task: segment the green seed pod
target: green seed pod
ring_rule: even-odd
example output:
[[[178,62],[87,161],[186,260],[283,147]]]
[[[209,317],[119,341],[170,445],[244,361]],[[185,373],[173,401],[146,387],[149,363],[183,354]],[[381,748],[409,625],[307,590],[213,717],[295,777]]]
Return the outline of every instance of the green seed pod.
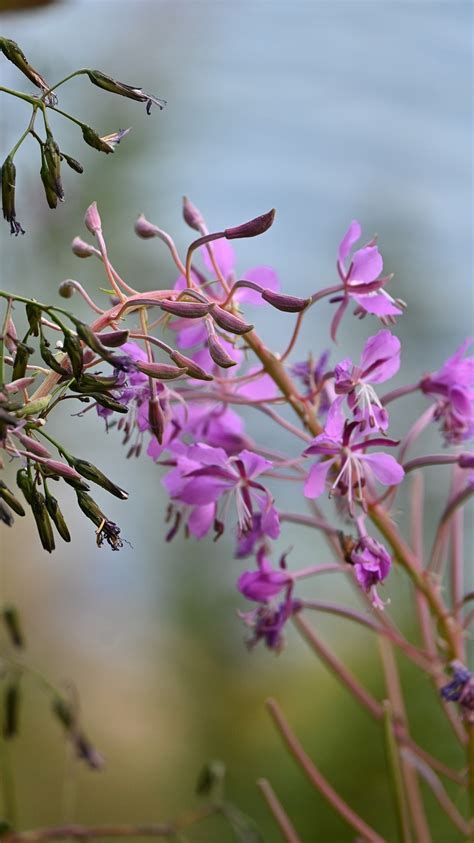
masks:
[[[93,392],[107,392],[112,389],[117,388],[117,379],[115,376],[103,377],[87,374],[83,374],[80,381],[72,381],[69,388],[73,391],[87,394]]]
[[[113,495],[123,500],[128,499],[128,493],[119,487],[106,477],[96,466],[85,460],[68,457],[66,459],[72,467],[88,480],[100,486]]]
[[[41,164],[40,175],[43,185],[48,206],[52,209],[56,208],[58,204],[58,196],[54,188],[53,180],[44,155],[43,150],[41,150]]]
[[[61,155],[64,159],[70,168],[79,174],[83,174],[83,166],[75,159],[65,153],[61,153]]]
[[[2,206],[4,219],[10,223],[10,233],[16,236],[20,233],[25,234],[24,230],[21,225],[16,219],[15,200],[16,168],[11,158],[8,156],[2,166],[1,174],[2,190]]]
[[[46,506],[44,496],[34,488],[34,495],[31,504],[32,511],[36,524],[41,543],[44,549],[50,553],[55,549],[55,545],[53,532],[50,518]]]
[[[26,469],[20,469],[17,473],[16,477],[16,481],[18,486],[23,494],[30,507],[34,496],[34,487],[33,482],[31,478]]]
[[[123,83],[112,78],[98,70],[86,70],[90,80],[93,84],[109,92],[124,96],[140,102],[146,102],[148,114],[152,104],[156,105],[162,110],[166,104],[165,100],[156,97],[144,91],[140,88]]]
[[[25,516],[25,510],[17,499],[2,480],[0,480],[0,496],[10,507],[15,513],[21,517]]]
[[[70,372],[61,365],[56,357],[50,349],[43,335],[41,335],[40,342],[40,353],[43,360],[47,365],[50,368],[58,374],[64,377],[70,377]]]
[[[23,648],[25,644],[24,637],[21,626],[18,612],[15,607],[10,605],[3,608],[2,615],[6,629],[12,644],[18,648]]]
[[[13,40],[1,37],[0,40],[0,49],[7,58],[35,85],[45,91],[50,87],[45,80],[31,65],[17,43]]]
[[[64,197],[64,192],[61,180],[60,167],[61,169],[61,156],[59,148],[52,135],[48,135],[43,147],[44,151],[44,156],[49,173],[51,177],[51,185],[59,200],[62,201]]]
[[[30,402],[22,407],[16,411],[16,416],[19,418],[24,418],[29,416],[36,415],[40,413],[47,408],[50,402],[52,397],[51,395],[47,395]]]
[[[66,332],[64,335],[63,347],[70,360],[72,370],[76,379],[79,380],[81,377],[83,366],[83,354],[81,345],[79,339],[71,332]]]
[[[88,145],[97,150],[108,154],[114,151],[113,146],[105,141],[89,126],[83,125],[82,130],[83,139]]]
[[[62,539],[66,542],[70,542],[71,538],[68,528],[56,498],[54,497],[45,489],[45,502],[48,513]]]
[[[6,741],[18,735],[20,696],[19,679],[11,679],[7,684],[5,688],[3,700],[3,736]]]
[[[16,352],[13,365],[12,380],[17,380],[23,378],[25,375],[28,362],[30,356],[33,352],[35,350],[21,342],[17,342]]]
[[[120,413],[124,414],[128,413],[128,406],[121,404],[110,396],[106,394],[100,393],[90,393],[90,397],[94,399],[96,403],[105,408]]]

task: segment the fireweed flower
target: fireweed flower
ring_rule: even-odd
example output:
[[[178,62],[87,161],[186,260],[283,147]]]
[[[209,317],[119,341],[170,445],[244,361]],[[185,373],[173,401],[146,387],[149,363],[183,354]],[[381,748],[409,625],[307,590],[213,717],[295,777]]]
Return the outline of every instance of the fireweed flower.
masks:
[[[364,507],[364,488],[367,480],[373,477],[384,485],[397,485],[403,480],[404,470],[392,456],[381,452],[366,454],[365,449],[378,445],[395,446],[399,443],[389,439],[378,438],[362,440],[357,434],[358,422],[348,423],[344,418],[341,406],[343,398],[339,397],[334,403],[329,412],[327,422],[323,433],[315,437],[312,443],[304,452],[305,456],[320,455],[327,458],[311,466],[304,488],[304,495],[309,498],[318,498],[324,491],[329,471],[336,467],[336,479],[331,483],[330,494],[347,495],[349,512],[354,515],[354,499]]]
[[[280,532],[280,524],[278,514],[273,507],[267,514],[265,518],[259,513],[254,513],[251,527],[244,533],[238,533],[235,555],[238,559],[245,558],[253,554],[258,544],[265,543],[268,538],[273,539],[278,539]]]
[[[353,253],[349,262],[348,258],[353,247],[361,237],[361,226],[355,219],[350,225],[339,246],[337,264],[337,269],[344,288],[342,299],[337,298],[332,300],[341,302],[332,321],[331,330],[331,337],[335,340],[338,326],[351,298],[357,303],[356,313],[363,316],[367,313],[376,315],[384,322],[393,321],[393,317],[402,313],[398,303],[383,289],[392,276],[380,277],[383,267],[383,260],[375,244],[371,243]]]
[[[459,444],[471,438],[474,433],[474,356],[464,357],[465,352],[473,342],[473,338],[467,338],[452,356],[444,364],[439,371],[425,376],[420,383],[420,388],[426,395],[438,399],[434,419],[441,422],[441,429],[447,444]]]
[[[367,425],[385,431],[388,426],[388,414],[382,405],[372,385],[386,381],[396,373],[400,366],[400,341],[387,330],[382,330],[374,336],[369,338],[364,347],[359,365],[355,366],[350,358],[346,358],[337,365],[334,370],[335,390],[338,395],[347,394],[349,407],[360,424],[360,430],[363,431]]]
[[[222,449],[229,455],[234,455],[246,448],[251,447],[251,440],[245,435],[243,419],[227,406],[219,403],[213,404],[205,402],[189,403],[186,407],[179,403],[172,406],[168,422],[161,445],[154,437],[150,442],[147,452],[152,459],[157,460],[166,449],[175,452],[177,445],[203,444]]]
[[[247,642],[248,647],[253,649],[262,639],[267,648],[278,653],[283,649],[285,642],[283,631],[285,625],[292,615],[301,609],[301,602],[291,598],[291,586],[289,586],[284,601],[278,605],[264,604],[249,612],[238,612],[239,617],[243,620],[245,624],[253,630],[253,635]]]
[[[223,449],[202,445],[195,445],[188,448],[185,457],[178,457],[176,469],[170,485],[170,475],[166,484],[172,498],[185,504],[201,508],[219,503],[222,511],[219,518],[223,523],[231,501],[235,503],[239,532],[244,532],[252,527],[252,518],[255,511],[260,512],[264,531],[266,518],[272,525],[274,520],[273,498],[263,485],[256,481],[257,477],[272,467],[272,463],[245,449],[235,456],[229,457]]]
[[[451,668],[453,672],[453,679],[439,690],[444,700],[459,702],[466,715],[473,716],[474,706],[474,676],[460,661],[452,661]]]
[[[293,583],[293,577],[285,568],[285,556],[281,557],[279,569],[274,569],[271,562],[266,556],[266,551],[262,546],[257,553],[257,571],[246,571],[240,577],[237,584],[238,589],[247,599],[263,603],[267,602]]]
[[[370,536],[362,536],[351,553],[350,559],[354,567],[356,578],[359,584],[364,591],[370,595],[373,606],[382,610],[385,605],[377,593],[376,586],[387,578],[390,572],[391,566],[391,558],[384,546]]]

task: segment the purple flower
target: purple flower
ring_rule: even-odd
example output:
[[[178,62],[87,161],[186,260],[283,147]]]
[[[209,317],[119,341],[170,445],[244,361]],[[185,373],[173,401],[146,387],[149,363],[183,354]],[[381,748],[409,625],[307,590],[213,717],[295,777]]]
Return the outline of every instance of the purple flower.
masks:
[[[332,299],[341,303],[332,321],[331,330],[331,337],[335,340],[338,326],[351,298],[357,303],[356,313],[363,315],[369,313],[379,316],[383,322],[393,321],[393,317],[402,313],[396,302],[384,289],[391,276],[380,277],[383,267],[383,260],[374,242],[354,252],[349,262],[347,260],[353,247],[361,237],[361,226],[355,219],[350,225],[339,246],[337,265],[338,272],[344,287],[342,299]]]
[[[273,511],[273,500],[267,489],[255,480],[261,474],[272,467],[272,463],[250,451],[244,450],[234,456],[229,457],[223,449],[202,445],[194,445],[187,449],[185,456],[178,456],[176,469],[165,478],[172,498],[188,505],[201,508],[219,503],[227,513],[230,501],[234,501],[239,531],[244,532],[252,527],[254,511],[259,512],[265,518]]]
[[[372,428],[377,427],[381,430],[386,430],[388,426],[388,414],[382,405],[372,385],[386,381],[398,371],[400,364],[400,341],[387,330],[381,330],[376,335],[369,338],[364,347],[359,365],[355,367],[351,359],[347,358],[337,365],[334,372],[335,382],[335,390],[337,394],[347,394],[349,406],[360,424],[360,431],[364,430],[367,424]]]
[[[376,587],[379,583],[384,581],[390,573],[391,565],[392,560],[385,547],[373,538],[369,536],[362,536],[351,553],[351,560],[354,565],[356,579],[363,590],[371,596],[372,603],[376,608],[383,609],[385,604],[377,594]]]
[[[284,648],[284,640],[283,629],[287,621],[291,618],[292,614],[300,610],[301,602],[291,598],[290,588],[285,600],[276,607],[269,605],[262,605],[250,612],[246,613],[239,612],[239,616],[253,631],[253,636],[247,641],[249,648],[253,648],[262,639],[268,648],[278,653]]]
[[[279,592],[292,584],[293,580],[292,576],[284,568],[285,563],[283,555],[280,561],[280,569],[274,569],[270,561],[265,554],[265,550],[262,546],[257,553],[257,559],[258,571],[246,571],[240,577],[237,584],[238,589],[247,599],[259,602],[266,603],[272,598],[276,596]]]
[[[257,545],[268,538],[273,539],[278,539],[280,532],[280,524],[277,511],[272,507],[266,514],[254,513],[252,520],[252,526],[244,533],[239,533],[238,538],[235,556],[240,559],[247,557],[253,554]]]
[[[470,712],[474,712],[474,678],[472,673],[459,661],[452,661],[451,668],[453,672],[453,678],[450,682],[440,689],[441,696],[447,701],[452,701],[459,702],[466,715]]]
[[[235,455],[247,447],[251,446],[251,442],[244,432],[244,420],[226,405],[217,403],[213,404],[199,402],[186,405],[178,404],[173,405],[170,418],[161,445],[154,439],[150,442],[147,453],[152,459],[157,460],[165,450],[175,450],[176,443],[200,443],[216,448],[222,448],[230,455]]]
[[[459,444],[471,438],[474,433],[474,356],[464,358],[464,353],[473,342],[473,338],[467,338],[460,346],[452,357],[447,360],[439,371],[426,376],[420,381],[420,388],[426,394],[437,399],[435,419],[441,421],[441,428],[447,444]]]
[[[354,512],[354,492],[359,493],[356,499],[364,508],[365,504],[363,489],[368,479],[373,477],[384,485],[398,485],[404,477],[404,470],[392,456],[381,452],[367,454],[365,450],[376,445],[395,446],[399,443],[392,440],[379,438],[360,440],[357,436],[351,441],[358,426],[357,422],[348,423],[344,418],[341,406],[343,399],[342,395],[333,404],[329,412],[324,432],[316,437],[308,448],[304,451],[305,455],[320,455],[327,458],[314,464],[310,470],[305,484],[304,493],[307,498],[316,498],[323,494],[329,471],[335,467],[337,474],[331,486],[330,494],[347,495],[350,514]]]

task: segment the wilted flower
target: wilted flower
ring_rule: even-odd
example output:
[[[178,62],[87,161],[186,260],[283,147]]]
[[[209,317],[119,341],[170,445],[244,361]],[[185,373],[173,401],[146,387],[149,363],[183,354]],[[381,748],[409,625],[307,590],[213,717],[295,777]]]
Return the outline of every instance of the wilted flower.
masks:
[[[471,717],[474,710],[474,675],[459,661],[452,661],[451,668],[453,672],[453,677],[451,681],[440,689],[440,693],[444,700],[458,702],[467,714]]]
[[[383,609],[385,604],[380,598],[377,593],[376,586],[387,578],[390,572],[392,562],[391,557],[383,545],[370,536],[367,535],[360,538],[351,553],[350,559],[354,567],[356,578],[361,588],[371,596],[372,603],[376,608]]]
[[[266,554],[265,550],[262,546],[257,553],[257,571],[246,571],[240,577],[237,584],[238,589],[247,599],[259,602],[266,603],[284,589],[293,583],[293,577],[284,567],[285,563],[284,556],[280,561],[280,569],[274,569]]]

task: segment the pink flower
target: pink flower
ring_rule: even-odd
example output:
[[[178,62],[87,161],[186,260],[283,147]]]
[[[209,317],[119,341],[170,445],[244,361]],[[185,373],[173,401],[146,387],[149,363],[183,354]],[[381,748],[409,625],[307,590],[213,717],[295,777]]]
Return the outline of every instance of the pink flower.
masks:
[[[246,571],[240,577],[237,584],[239,591],[248,599],[253,601],[266,603],[272,598],[276,596],[279,592],[292,584],[293,580],[292,576],[284,568],[284,557],[282,557],[280,570],[273,568],[270,560],[266,557],[264,548],[262,546],[257,553],[257,559],[258,571]]]
[[[354,252],[348,263],[348,257],[353,247],[361,237],[361,226],[355,219],[350,225],[339,246],[337,265],[338,272],[344,287],[343,299],[332,299],[341,303],[332,321],[331,330],[331,337],[335,340],[338,326],[351,298],[358,304],[356,312],[362,315],[366,313],[374,314],[380,317],[382,321],[393,321],[393,316],[400,315],[402,311],[394,300],[384,289],[391,276],[380,277],[383,267],[383,260],[375,244],[371,243]]]
[[[474,356],[464,358],[464,353],[473,342],[473,338],[467,338],[460,346],[452,357],[447,360],[439,371],[426,376],[421,380],[420,387],[424,393],[438,400],[434,419],[442,421],[441,428],[447,444],[459,444],[471,438],[474,433]]]
[[[376,608],[383,609],[385,605],[378,595],[376,589],[377,584],[384,581],[388,576],[390,572],[392,560],[385,547],[370,536],[363,536],[356,545],[351,554],[351,560],[354,565],[356,578],[359,584],[371,597],[372,603]]]
[[[372,385],[386,381],[398,371],[400,364],[400,341],[387,330],[382,330],[374,336],[369,338],[364,347],[359,365],[355,367],[350,358],[345,359],[335,367],[335,390],[337,394],[347,394],[349,406],[354,413],[355,418],[360,422],[361,432],[368,423],[371,428],[377,427],[381,430],[386,430],[388,426],[388,414],[382,405]]]
[[[390,455],[380,452],[366,454],[365,449],[378,445],[395,446],[399,443],[392,440],[379,438],[361,440],[356,436],[355,441],[351,441],[353,434],[358,426],[356,422],[348,423],[344,418],[341,405],[344,398],[340,397],[333,404],[329,412],[324,432],[316,437],[303,454],[308,455],[320,455],[327,458],[311,466],[304,488],[305,497],[316,498],[324,493],[328,472],[335,467],[337,472],[336,477],[331,486],[330,494],[347,495],[350,514],[354,514],[354,499],[365,507],[364,488],[368,478],[374,478],[384,485],[398,485],[405,475],[402,466]],[[354,497],[356,491],[358,496]]]

